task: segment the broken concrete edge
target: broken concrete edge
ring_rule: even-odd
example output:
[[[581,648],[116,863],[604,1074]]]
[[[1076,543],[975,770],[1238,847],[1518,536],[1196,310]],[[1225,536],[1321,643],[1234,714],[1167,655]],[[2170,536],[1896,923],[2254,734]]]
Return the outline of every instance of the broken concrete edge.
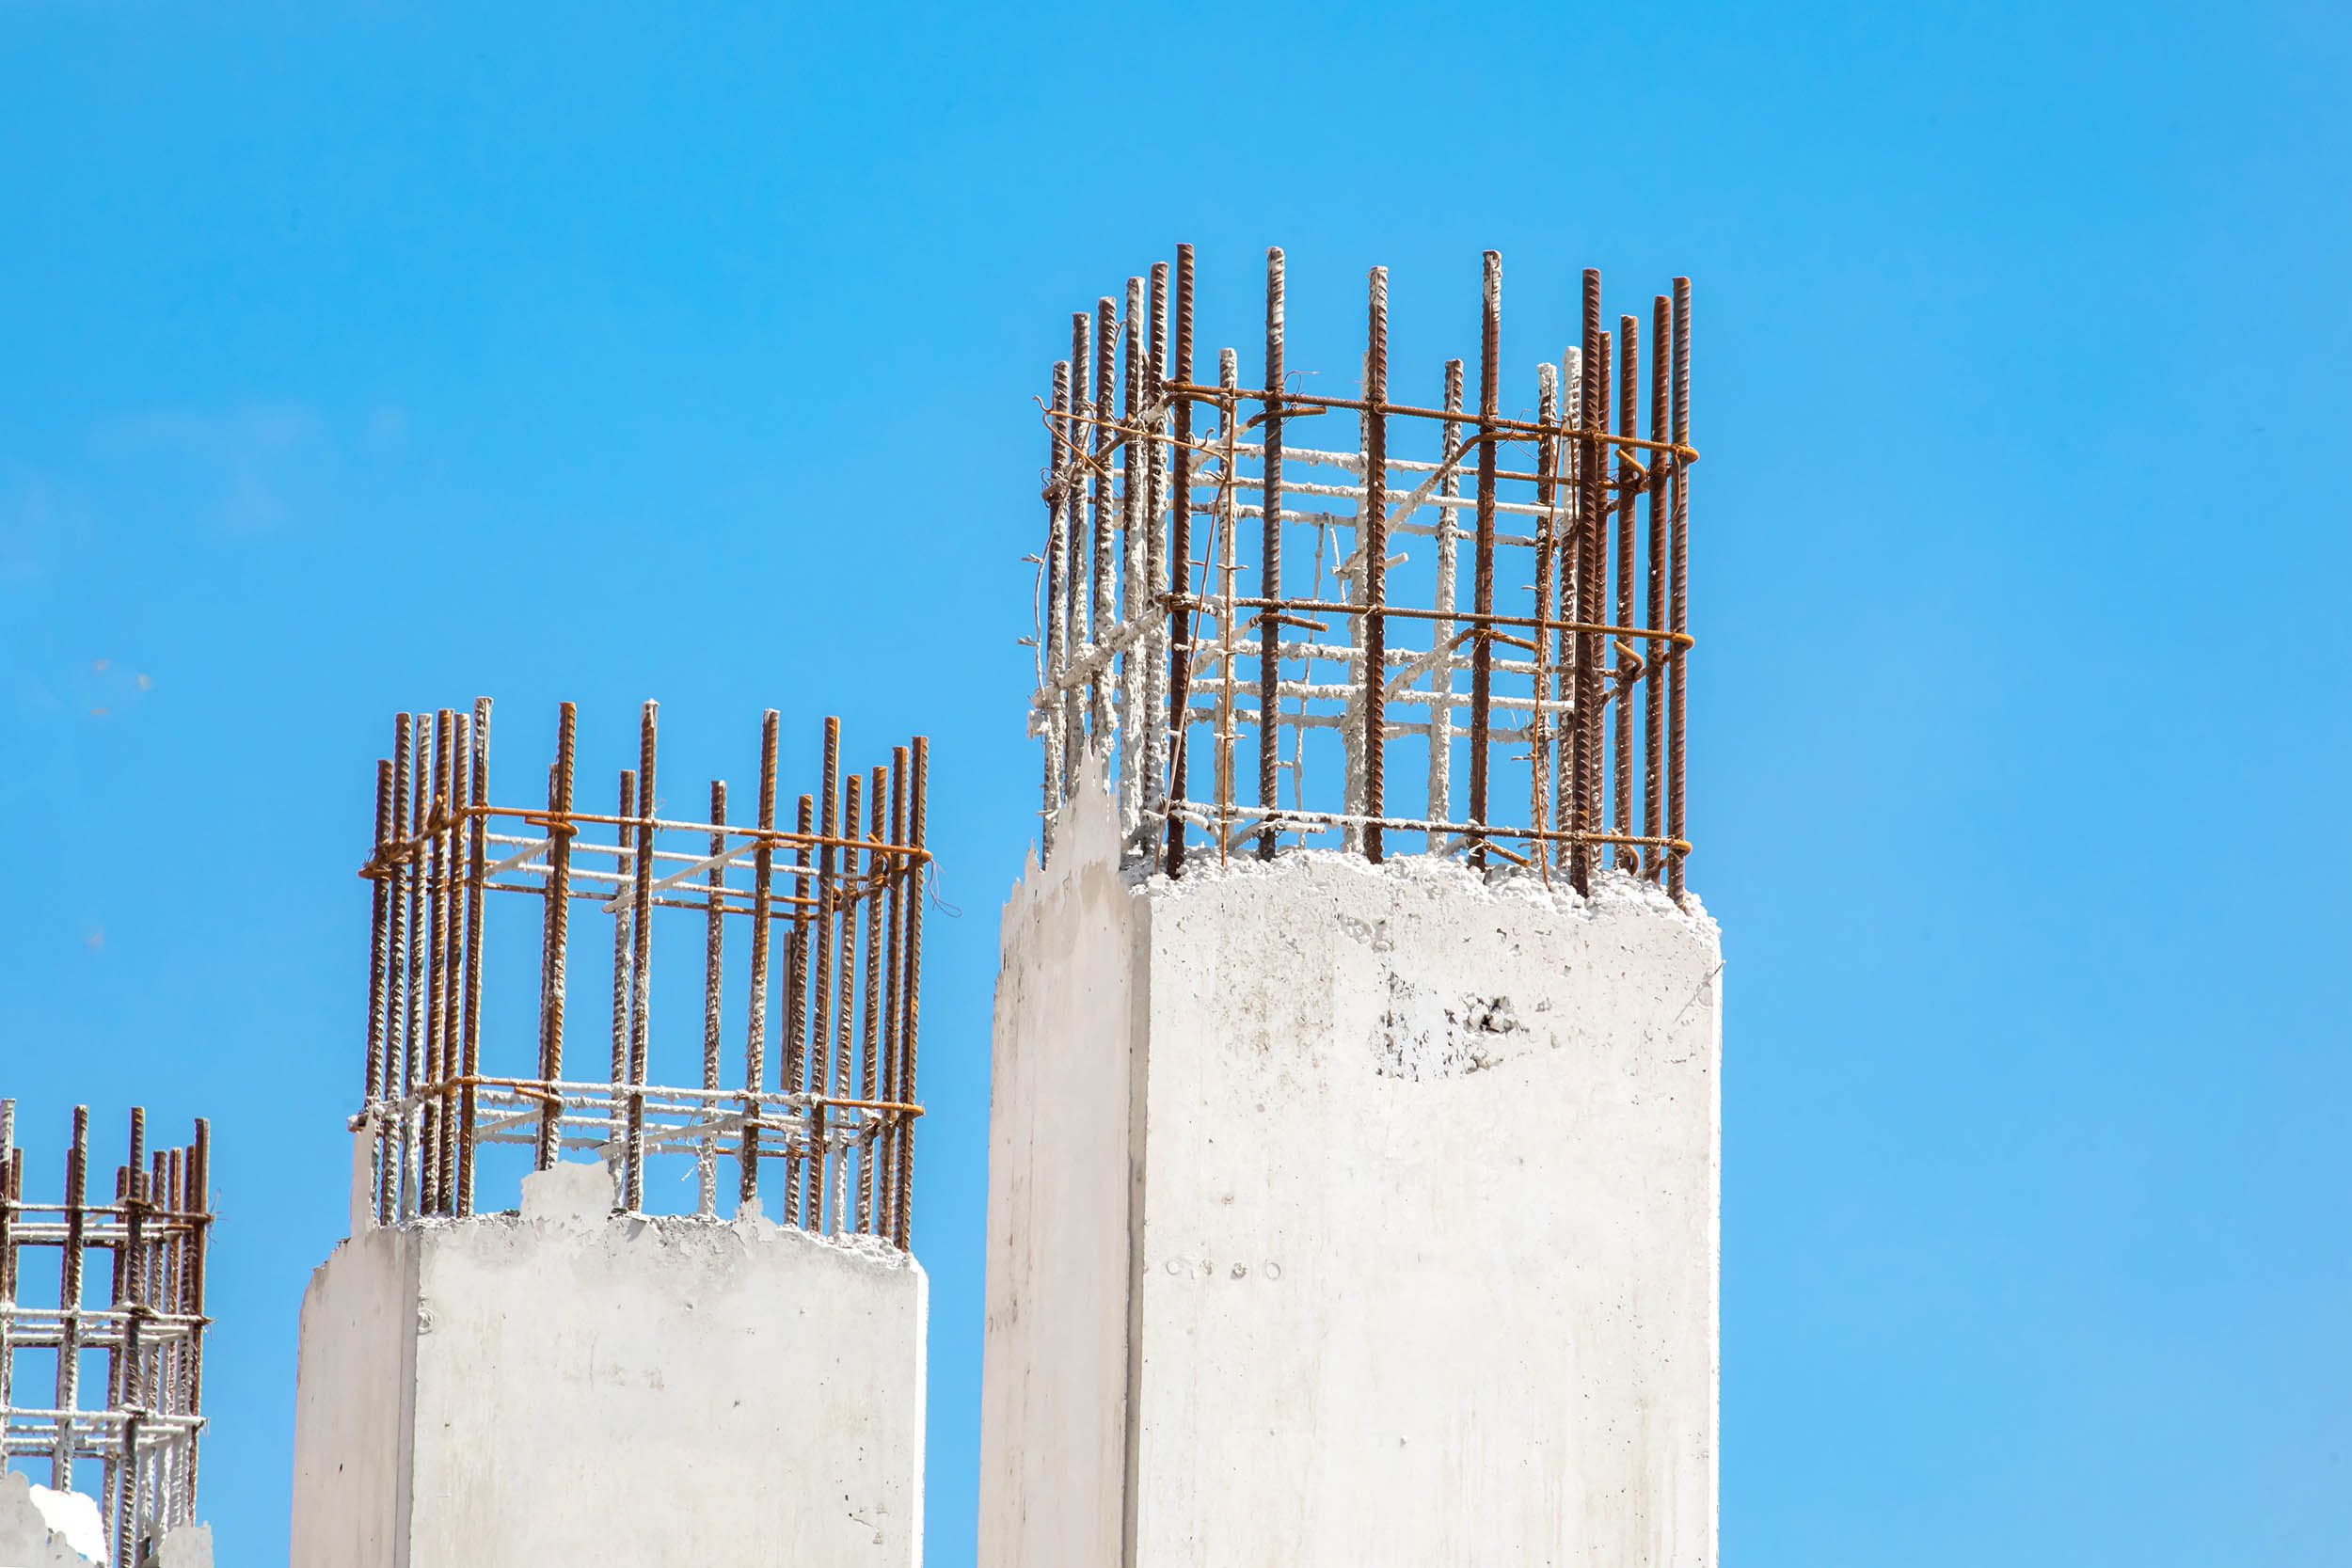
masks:
[[[1054,819],[1055,860],[1065,865],[1107,861],[1120,866],[1120,879],[1128,891],[1162,902],[1224,880],[1300,875],[1310,868],[1375,879],[1383,878],[1453,891],[1504,906],[1518,905],[1594,919],[1625,914],[1651,914],[1686,925],[1711,942],[1720,942],[1720,929],[1695,893],[1687,891],[1680,905],[1658,882],[1612,867],[1596,867],[1590,895],[1577,894],[1563,872],[1502,863],[1483,873],[1451,855],[1392,854],[1378,863],[1345,850],[1288,847],[1263,862],[1252,851],[1218,856],[1209,847],[1188,861],[1182,878],[1172,879],[1160,869],[1156,857],[1123,857],[1117,808],[1107,782],[1107,757],[1097,750],[1084,763],[1077,786]],[[1022,881],[1033,886],[1045,862],[1032,844]]]
[[[744,1236],[758,1239],[789,1232],[809,1243],[885,1270],[921,1270],[914,1259],[881,1237],[850,1232],[819,1232],[782,1224],[755,1212],[727,1216],[651,1213],[615,1209],[618,1188],[614,1167],[605,1161],[558,1161],[547,1170],[529,1173],[520,1181],[520,1208],[460,1217],[432,1215],[404,1219],[389,1227],[377,1227],[372,1217],[355,1235],[384,1228],[430,1230],[442,1227],[490,1225],[527,1225],[545,1231],[583,1231],[616,1226],[649,1227],[660,1236],[739,1228]]]
[[[78,1568],[108,1562],[109,1555],[102,1512],[97,1501],[84,1494],[40,1485],[19,1471],[0,1471],[0,1568]],[[153,1560],[156,1568],[213,1568],[210,1527],[191,1524],[172,1528],[164,1538]]]

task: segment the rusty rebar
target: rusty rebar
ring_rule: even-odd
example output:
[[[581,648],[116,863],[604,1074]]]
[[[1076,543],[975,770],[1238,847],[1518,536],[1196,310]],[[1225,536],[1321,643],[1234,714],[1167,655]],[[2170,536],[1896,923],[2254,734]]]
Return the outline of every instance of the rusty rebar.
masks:
[[[437,1117],[438,1127],[437,1186],[442,1214],[454,1213],[460,1144],[458,1077],[462,1070],[466,986],[465,886],[467,866],[463,804],[469,799],[471,715],[460,712],[452,717],[451,783],[443,816],[443,835],[448,846],[444,895],[448,908],[444,934],[448,948],[445,958],[441,1059],[437,1076]]]
[[[72,1129],[66,1170],[66,1205],[64,1251],[60,1263],[60,1327],[55,1376],[55,1409],[62,1413],[52,1453],[52,1488],[71,1491],[73,1450],[72,1413],[78,1408],[88,1122],[88,1107],[77,1104],[72,1113]]]
[[[1600,450],[1590,435],[1598,415],[1607,371],[1601,341],[1598,272],[1586,268],[1582,279],[1582,325],[1577,424],[1585,434],[1577,441],[1578,515],[1575,535],[1575,619],[1587,622],[1595,618],[1596,537],[1602,497]],[[1570,884],[1582,895],[1590,893],[1591,847],[1586,836],[1597,830],[1592,813],[1598,746],[1594,723],[1597,704],[1597,640],[1581,632],[1576,638],[1575,705],[1570,768],[1570,811],[1565,825],[1574,834],[1568,854]]]
[[[644,1088],[647,1083],[651,982],[651,886],[655,865],[655,844],[659,797],[657,784],[658,703],[644,701],[641,712],[638,780],[640,818],[637,828],[637,851],[632,867],[631,959],[632,963],[628,1059],[628,1140],[624,1164],[623,1209],[633,1212],[643,1208]]]
[[[1266,263],[1264,339],[1264,388],[1261,495],[1262,531],[1260,591],[1266,598],[1281,598],[1283,422],[1281,397],[1284,370],[1285,257],[1280,247],[1268,247]],[[1259,653],[1259,805],[1270,814],[1278,805],[1279,757],[1279,617],[1269,613],[1254,617]],[[1269,823],[1259,834],[1258,859],[1272,860],[1278,846],[1278,832]]]
[[[1098,301],[1095,317],[1094,395],[1091,407],[1096,416],[1089,475],[1092,540],[1091,562],[1095,625],[1106,638],[1116,624],[1117,609],[1114,598],[1116,577],[1115,520],[1108,467],[1108,454],[1112,436],[1109,419],[1114,392],[1117,321],[1115,301],[1105,295]],[[1106,748],[1114,728],[1107,672],[1098,669],[1089,681],[1091,745]]]
[[[1048,538],[1043,569],[1043,641],[1040,657],[1049,683],[1059,684],[1066,670],[1068,622],[1064,578],[1069,574],[1065,511],[1069,504],[1067,453],[1074,431],[1070,417],[1071,365],[1057,361],[1054,368],[1048,422],[1049,446],[1047,478]],[[1058,804],[1068,786],[1066,758],[1069,732],[1065,718],[1070,702],[1067,698],[1047,715],[1042,808],[1041,829],[1046,851],[1050,856]]]
[[[864,1010],[859,1055],[859,1098],[874,1102],[879,1089],[879,1053],[882,999],[883,898],[881,880],[889,873],[883,850],[887,843],[884,812],[886,770],[879,766],[872,770],[869,793],[871,817],[862,886],[866,923],[865,942]],[[858,1202],[855,1229],[863,1235],[873,1230],[876,1139],[869,1132],[862,1140],[858,1160]]]
[[[801,1093],[808,1014],[810,958],[807,940],[812,921],[811,902],[803,897],[794,902],[787,977],[787,1012],[788,1042],[781,1083],[786,1094]],[[811,859],[810,838],[815,830],[814,798],[802,794],[797,802],[796,823],[800,838],[795,851],[796,887],[805,893]],[[802,1164],[797,1154],[787,1157],[783,1221],[787,1225],[801,1224]]]
[[[431,861],[427,892],[430,912],[426,1015],[425,1067],[419,1088],[437,1091],[426,1094],[421,1114],[421,1210],[431,1214],[441,1212],[441,1113],[437,1087],[444,1076],[443,1043],[446,1018],[450,840],[446,825],[450,797],[453,712],[446,708],[437,710],[435,717],[432,799],[425,825]]]
[[[490,699],[477,698],[471,721],[468,799],[470,805],[467,911],[465,936],[465,1016],[460,1069],[466,1080],[461,1098],[455,1212],[461,1216],[472,1213],[477,1101],[472,1079],[478,1074],[481,997],[482,896],[485,878]]]
[[[1501,262],[1498,251],[1484,252],[1479,423],[1478,499],[1474,550],[1474,608],[1478,616],[1491,616],[1494,608],[1497,457],[1494,422],[1499,416]],[[1470,822],[1483,827],[1488,819],[1488,762],[1492,671],[1491,633],[1483,620],[1472,637],[1472,681]],[[1486,866],[1486,840],[1481,834],[1470,847],[1470,864],[1482,872]]]
[[[1667,836],[1678,843],[1685,839],[1685,753],[1686,650],[1678,645],[1673,652],[1668,689],[1669,769]],[[1687,545],[1689,480],[1686,462],[1678,456],[1672,467],[1670,630],[1688,632],[1688,572]],[[1691,305],[1691,279],[1679,276],[1673,280],[1673,346],[1672,439],[1678,451],[1689,447],[1689,345]],[[1683,899],[1685,850],[1676,848],[1667,855],[1668,891],[1679,902]]]
[[[1650,644],[1645,648],[1644,692],[1645,696],[1644,836],[1654,839],[1661,834],[1663,789],[1664,705],[1663,673],[1677,650]],[[1645,482],[1645,622],[1653,627],[1664,625],[1668,563],[1667,459],[1654,462]],[[1654,296],[1650,353],[1650,424],[1653,435],[1669,430],[1671,300],[1663,294]],[[1661,851],[1652,846],[1643,850],[1645,875],[1655,881],[1661,870]]]
[[[852,1036],[856,1008],[858,926],[856,894],[852,891],[838,906],[838,977],[832,1067],[822,1092],[830,1097],[844,1090],[852,1080]],[[842,884],[854,891],[860,875],[859,852],[854,846],[862,832],[863,776],[853,769],[845,780],[841,836],[849,842],[842,849]],[[849,1229],[849,1220],[841,1206],[849,1156],[846,1147],[834,1156],[834,1177],[828,1189],[834,1196],[833,1230]]]
[[[760,1097],[764,1090],[769,975],[770,922],[772,909],[772,844],[766,836],[774,826],[780,719],[776,709],[768,709],[763,715],[756,823],[763,835],[754,852],[752,927],[744,1084],[746,1092],[745,1121],[740,1136],[738,1212],[757,1212]]]
[[[389,1112],[384,1107],[405,1101],[405,1084],[410,1074],[407,981],[410,966],[412,860],[405,852],[410,825],[409,799],[412,787],[410,715],[396,715],[391,769],[389,842],[404,848],[382,868],[381,883],[386,892],[388,940],[385,964],[386,1053],[368,1114],[378,1118],[376,1223],[389,1224],[403,1203],[406,1176],[405,1112]]]
[[[1364,528],[1359,545],[1365,608],[1362,694],[1363,811],[1371,819],[1362,830],[1365,857],[1375,864],[1384,859],[1383,817],[1385,792],[1386,654],[1387,469],[1387,422],[1382,409],[1387,394],[1387,271],[1376,266],[1369,272],[1365,371],[1365,454]]]
[[[548,830],[548,894],[544,902],[539,1067],[542,1079],[549,1083],[562,1081],[567,960],[571,841],[576,832],[570,822],[576,769],[576,709],[568,700],[559,706],[557,754],[549,798],[550,818]],[[549,1170],[557,1160],[560,1102],[551,1097],[541,1108],[533,1168]]]
[[[830,717],[824,723],[818,811],[820,841],[818,850],[818,882],[813,1002],[805,1080],[799,1088],[813,1097],[825,1095],[834,1017],[833,990],[834,976],[838,849],[840,809],[838,769],[839,724]],[[810,1106],[811,1156],[803,1212],[807,1228],[824,1231],[827,1120],[824,1105],[820,1099]]]
[[[905,963],[905,927],[911,885],[920,874],[919,868],[911,875],[903,864],[895,866],[887,887],[885,985],[881,1099],[893,1104],[901,1102],[899,1067],[902,1049],[904,995],[901,974]],[[898,1163],[902,1118],[895,1114],[884,1122],[878,1180],[882,1208],[880,1233],[895,1239],[898,1234],[894,1176]],[[889,841],[896,846],[908,845],[908,789],[910,762],[908,749],[899,746],[892,751]]]
[[[1446,418],[1441,421],[1439,502],[1435,570],[1432,688],[1444,695],[1431,705],[1431,727],[1426,779],[1427,809],[1432,822],[1447,821],[1451,809],[1452,716],[1455,668],[1453,613],[1457,590],[1459,508],[1453,504],[1459,497],[1458,465],[1461,450],[1460,412],[1463,391],[1464,362],[1456,357],[1446,362],[1442,401]],[[1426,850],[1438,853],[1444,836],[1434,830],[1426,835]]]
[[[1186,395],[1173,400],[1174,442],[1168,585],[1174,599],[1170,612],[1168,726],[1171,750],[1167,797],[1179,801],[1186,797],[1191,619],[1189,610],[1191,555],[1192,402]],[[1194,262],[1192,245],[1182,243],[1177,246],[1174,355],[1174,375],[1184,384],[1192,380]],[[1182,817],[1171,812],[1166,818],[1166,864],[1170,876],[1180,874],[1184,857],[1184,831]]]
[[[1633,731],[1630,699],[1633,671],[1638,668],[1622,649],[1613,662],[1616,670],[1608,705],[1612,717],[1613,810],[1610,825],[1618,833],[1632,833]],[[1615,518],[1614,619],[1621,625],[1633,624],[1635,598],[1636,499],[1639,470],[1628,448],[1617,449],[1616,486],[1612,505]],[[1638,437],[1638,321],[1632,315],[1621,315],[1617,343],[1619,386],[1616,413],[1619,435]],[[1637,869],[1638,859],[1631,850],[1621,848],[1616,857],[1620,868],[1629,873]]]
[[[706,924],[704,1023],[702,1086],[707,1091],[717,1091],[721,1084],[723,930],[722,903],[728,837],[726,831],[727,789],[723,781],[713,779],[708,789],[711,830],[709,837],[708,906]],[[698,1213],[715,1216],[717,1187],[717,1141],[715,1132],[706,1134],[703,1150],[698,1159]]]
[[[389,912],[390,891],[383,876],[371,880],[371,954],[366,1054],[361,1100],[363,1107],[374,1107],[382,1101],[386,1052],[388,985],[391,943]],[[393,765],[388,758],[377,762],[374,816],[374,846],[370,863],[382,863],[392,833]],[[385,1183],[385,1136],[375,1125],[373,1109],[363,1111],[371,1144],[371,1193],[380,1210]]]
[[[913,743],[907,844],[916,851],[913,884],[907,891],[907,927],[901,996],[904,1009],[904,1025],[900,1042],[901,1066],[896,1100],[904,1104],[916,1101],[916,1079],[923,883],[929,862],[919,853],[926,845],[928,770],[928,737],[917,735]],[[913,1123],[901,1121],[897,1151],[896,1174],[896,1244],[905,1251],[911,1247]]]

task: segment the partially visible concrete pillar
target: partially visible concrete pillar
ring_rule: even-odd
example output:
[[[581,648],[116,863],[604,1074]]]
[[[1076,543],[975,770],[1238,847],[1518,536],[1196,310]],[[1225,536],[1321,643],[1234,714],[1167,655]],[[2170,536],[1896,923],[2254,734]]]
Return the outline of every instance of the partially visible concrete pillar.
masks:
[[[646,1568],[775,1563],[913,1568],[921,1556],[926,1279],[913,1259],[880,1243],[834,1241],[763,1222],[612,1215],[601,1166],[562,1166],[526,1180],[524,1212],[362,1229],[315,1273],[302,1307],[293,1534],[294,1568],[469,1568],[607,1563]]]
[[[1026,876],[1006,910],[995,1022],[980,1516],[981,1568],[1505,1563],[1708,1568],[1716,1561],[1720,962],[1714,927],[1647,887],[1608,874],[1590,903],[1530,877],[1491,888],[1454,863],[1308,854],[1189,866],[1181,881],[1121,879],[1112,810],[1097,784],[1063,811],[1052,863]]]

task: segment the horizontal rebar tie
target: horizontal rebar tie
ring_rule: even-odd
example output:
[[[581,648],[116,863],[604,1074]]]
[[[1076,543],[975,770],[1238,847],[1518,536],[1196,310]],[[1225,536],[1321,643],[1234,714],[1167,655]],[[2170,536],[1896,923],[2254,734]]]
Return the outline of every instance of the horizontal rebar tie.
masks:
[[[1280,249],[1267,252],[1263,384],[1242,388],[1234,351],[1221,351],[1215,384],[1194,378],[1194,252],[1177,246],[1170,340],[1166,264],[1128,283],[1124,316],[1112,297],[1073,317],[1071,358],[1055,366],[1044,414],[1049,436],[1033,731],[1043,742],[1046,841],[1090,753],[1106,758],[1131,854],[1182,873],[1190,826],[1205,830],[1216,855],[1328,840],[1377,862],[1402,833],[1484,868],[1491,856],[1590,888],[1597,858],[1683,895],[1689,470],[1689,283],[1680,278],[1652,305],[1646,420],[1637,318],[1602,330],[1598,273],[1583,273],[1581,341],[1538,369],[1534,413],[1502,404],[1500,256],[1486,253],[1476,406],[1466,406],[1463,361],[1449,361],[1436,404],[1390,401],[1387,271],[1371,272],[1361,397],[1307,395],[1285,366],[1285,262]],[[1256,734],[1255,790],[1237,779],[1247,731]],[[1406,772],[1400,749],[1419,746],[1422,767]],[[1353,442],[1326,435],[1353,414]]]
[[[928,745],[920,736],[866,775],[839,776],[839,721],[824,722],[820,793],[799,797],[794,827],[777,822],[777,714],[764,719],[757,810],[752,822],[730,821],[725,783],[711,781],[706,820],[659,815],[656,704],[642,709],[636,768],[620,772],[611,812],[584,808],[575,792],[576,711],[562,704],[544,806],[496,804],[488,784],[490,702],[480,699],[471,711],[397,716],[391,756],[377,763],[374,848],[361,873],[373,886],[370,1006],[360,1127],[371,1134],[377,1222],[473,1214],[484,1151],[513,1145],[518,1168],[548,1169],[565,1150],[594,1152],[616,1172],[616,1209],[644,1211],[647,1162],[672,1155],[695,1182],[694,1213],[716,1215],[722,1185],[732,1187],[737,1212],[758,1212],[762,1172],[781,1165],[785,1223],[908,1245],[915,1086]],[[653,960],[657,920],[700,927],[699,1078],[688,1087],[655,1081]],[[565,1076],[573,906],[612,921],[612,974],[609,1071],[602,1079]],[[486,975],[485,894],[532,895],[541,904],[535,1050],[500,1047],[514,1012]],[[740,1048],[728,1063],[726,1016],[729,947],[742,948]]]

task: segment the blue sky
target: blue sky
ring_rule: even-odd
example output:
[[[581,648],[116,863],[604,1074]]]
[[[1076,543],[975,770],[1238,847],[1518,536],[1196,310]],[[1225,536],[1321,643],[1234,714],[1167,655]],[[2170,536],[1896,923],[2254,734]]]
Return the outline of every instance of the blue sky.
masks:
[[[394,710],[491,696],[527,752],[571,697],[597,767],[620,766],[636,702],[659,696],[676,766],[746,780],[763,706],[800,745],[835,710],[858,755],[920,728],[934,737],[933,835],[958,917],[930,928],[918,1250],[933,1275],[930,1559],[972,1557],[988,1012],[997,910],[1031,832],[1036,757],[1021,730],[1042,388],[1075,309],[1184,239],[1200,249],[1205,343],[1249,342],[1263,245],[1289,248],[1292,321],[1354,325],[1365,266],[1391,267],[1395,366],[1473,350],[1480,249],[1496,246],[1529,363],[1571,335],[1576,268],[1597,264],[1629,309],[1678,271],[1696,279],[1692,878],[1724,925],[1727,955],[1724,1533],[1734,1564],[2298,1564],[2339,1560],[2352,1517],[2344,876],[2346,277],[2349,24],[2327,5],[1611,7],[700,8],[691,23],[619,7],[0,3],[0,1079],[46,1162],[73,1101],[215,1119],[220,1201],[204,1489],[230,1561],[282,1557],[299,1292],[343,1228],[344,1117],[360,1074],[371,770]]]

